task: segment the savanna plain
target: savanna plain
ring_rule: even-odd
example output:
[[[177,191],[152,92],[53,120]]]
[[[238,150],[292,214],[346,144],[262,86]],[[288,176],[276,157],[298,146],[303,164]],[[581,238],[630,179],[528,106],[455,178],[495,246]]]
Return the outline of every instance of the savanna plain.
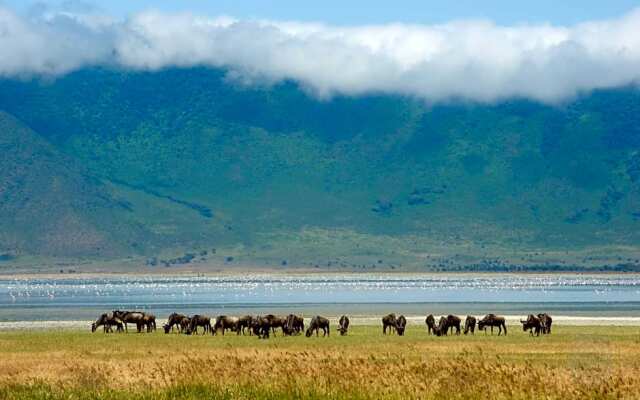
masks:
[[[640,399],[640,327],[578,326],[557,326],[551,335],[531,337],[518,326],[511,325],[507,337],[481,333],[443,337],[428,336],[423,326],[409,326],[404,337],[383,336],[379,326],[354,326],[344,338],[333,330],[330,337],[272,337],[263,341],[254,336],[218,335],[195,336],[155,333],[106,334],[75,330],[0,331],[0,399],[197,399],[331,399],[470,398],[505,399]]]

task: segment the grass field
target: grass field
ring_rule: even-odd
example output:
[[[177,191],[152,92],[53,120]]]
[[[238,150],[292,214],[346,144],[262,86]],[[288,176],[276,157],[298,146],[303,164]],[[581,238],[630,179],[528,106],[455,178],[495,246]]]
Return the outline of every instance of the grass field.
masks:
[[[640,398],[640,327],[556,327],[550,336],[532,338],[513,325],[507,337],[483,335],[436,338],[428,336],[421,327],[410,327],[405,337],[382,337],[379,327],[355,326],[345,338],[332,333],[330,338],[278,337],[265,340],[232,334],[223,337],[152,334],[104,334],[100,332],[76,331],[0,332],[0,399],[84,399],[95,398],[118,399],[182,398],[191,399],[278,399],[399,398],[568,399],[594,398],[599,399]]]

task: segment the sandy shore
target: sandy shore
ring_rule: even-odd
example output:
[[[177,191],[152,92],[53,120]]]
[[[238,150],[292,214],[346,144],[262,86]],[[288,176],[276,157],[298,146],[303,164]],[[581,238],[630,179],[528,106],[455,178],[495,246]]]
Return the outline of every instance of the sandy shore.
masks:
[[[587,316],[553,316],[554,325],[571,326],[640,326],[640,317],[617,317],[595,316],[591,317]],[[66,320],[60,320],[56,321],[22,321],[0,322],[0,331],[17,330],[44,330],[53,329],[57,330],[62,329],[89,329],[92,321]],[[350,318],[352,324],[357,325],[380,325],[380,316],[354,316]],[[408,323],[414,325],[423,325],[425,316],[407,316]],[[508,315],[506,317],[509,325],[518,325],[520,320],[524,316]],[[334,316],[330,317],[332,324],[337,324],[338,316]]]

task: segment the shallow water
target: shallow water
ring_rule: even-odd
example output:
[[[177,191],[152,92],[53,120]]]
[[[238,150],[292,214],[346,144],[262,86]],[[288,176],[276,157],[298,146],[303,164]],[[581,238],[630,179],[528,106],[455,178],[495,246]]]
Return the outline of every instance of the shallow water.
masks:
[[[556,315],[604,317],[640,317],[640,275],[442,275],[438,274],[386,275],[381,274],[315,275],[260,275],[205,277],[136,276],[46,279],[42,278],[0,279],[0,322],[23,321],[91,320],[99,313],[115,309],[129,309],[150,310],[161,318],[176,310],[187,314],[202,313],[211,315],[226,314],[289,313],[338,315],[344,313],[364,317],[393,312],[415,315],[455,313],[460,314],[482,314],[488,312],[516,315],[545,311]]]

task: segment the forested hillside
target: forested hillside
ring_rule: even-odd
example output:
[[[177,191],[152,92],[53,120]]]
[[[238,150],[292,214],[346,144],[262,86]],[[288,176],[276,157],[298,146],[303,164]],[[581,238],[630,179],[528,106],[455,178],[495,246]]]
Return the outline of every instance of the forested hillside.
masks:
[[[628,88],[588,93],[565,104],[547,105],[521,100],[490,104],[459,103],[429,104],[415,98],[384,96],[316,98],[294,83],[247,87],[228,82],[224,71],[201,68],[138,72],[88,68],[53,80],[0,80],[0,167],[0,253],[12,258],[28,255],[106,259],[130,256],[167,258],[171,254],[225,248],[224,262],[269,260],[284,264],[348,263],[434,265],[429,259],[450,250],[463,263],[494,255],[568,251],[597,253],[598,249],[618,247],[634,252],[640,239],[640,90]]]

